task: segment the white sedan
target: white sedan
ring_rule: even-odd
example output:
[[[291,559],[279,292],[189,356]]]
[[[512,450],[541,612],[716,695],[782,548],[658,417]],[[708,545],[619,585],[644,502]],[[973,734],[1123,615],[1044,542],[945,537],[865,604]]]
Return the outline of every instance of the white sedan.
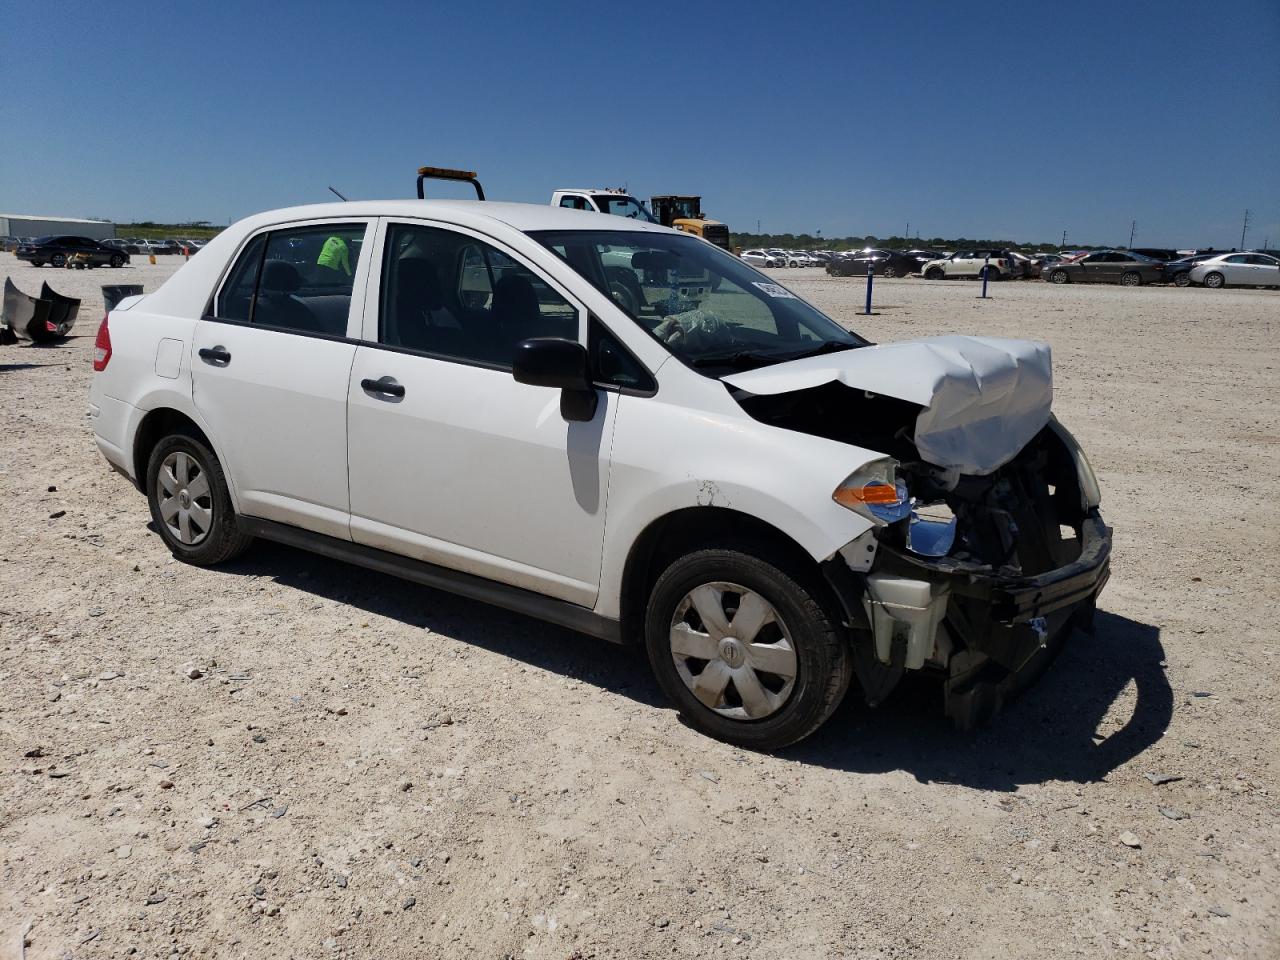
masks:
[[[761,249],[752,249],[744,252],[739,256],[743,261],[757,267],[777,267],[783,265],[776,257]]]
[[[1190,270],[1189,277],[1192,283],[1216,289],[1231,286],[1280,287],[1280,259],[1266,254],[1245,252],[1225,254],[1202,261]]]
[[[230,561],[261,537],[464,595],[619,643],[643,644],[659,684],[694,728],[751,749],[777,749],[814,732],[835,710],[851,684],[875,703],[909,670],[933,675],[956,724],[980,723],[1090,617],[1109,572],[1110,533],[1100,517],[1098,483],[1076,442],[1052,415],[1049,346],[1024,340],[954,337],[872,346],[767,276],[702,239],[642,221],[539,205],[468,201],[396,200],[307,206],[258,214],[225,229],[155,292],[123,300],[99,325],[89,415],[99,451],[147,497],[154,529],[178,560],[203,567]],[[536,642],[515,627],[511,643]]]

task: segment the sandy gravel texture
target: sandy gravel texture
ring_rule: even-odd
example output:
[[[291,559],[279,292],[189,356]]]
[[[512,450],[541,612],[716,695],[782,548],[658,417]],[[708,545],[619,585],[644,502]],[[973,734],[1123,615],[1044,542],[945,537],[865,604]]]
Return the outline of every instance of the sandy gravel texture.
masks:
[[[77,273],[29,268],[0,254],[0,271],[34,293],[41,279],[87,298],[74,339],[55,348],[0,347],[0,957],[18,957],[21,932],[31,922],[26,957],[536,957],[981,958],[1154,957],[1273,958],[1280,955],[1280,818],[1277,804],[1280,569],[1280,293],[998,283],[984,302],[972,282],[876,281],[876,316],[860,317],[864,279],[830,279],[817,270],[774,271],[803,296],[876,341],[957,332],[1044,338],[1055,350],[1058,415],[1079,435],[1099,472],[1117,549],[1095,636],[1078,635],[1044,680],[979,734],[962,737],[943,722],[937,688],[910,684],[875,713],[848,702],[818,736],[776,757],[745,752],[692,733],[663,701],[641,655],[461,599],[267,544],[222,570],[175,564],[149,526],[145,501],[97,455],[84,416],[100,283],[143,281],[151,290],[176,264]]]

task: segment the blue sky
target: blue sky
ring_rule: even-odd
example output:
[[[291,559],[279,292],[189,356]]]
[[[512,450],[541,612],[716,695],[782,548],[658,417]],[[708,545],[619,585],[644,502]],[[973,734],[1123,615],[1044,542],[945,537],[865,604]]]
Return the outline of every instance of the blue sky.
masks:
[[[411,196],[415,167],[424,164],[476,168],[491,198],[546,202],[555,187],[628,184],[635,194],[701,193],[708,213],[742,229],[887,236],[918,228],[922,236],[1059,240],[1065,228],[1069,243],[1125,243],[1134,218],[1138,245],[1235,245],[1244,208],[1253,210],[1248,244],[1280,246],[1280,2],[1066,2],[1057,4],[889,3],[450,3],[273,2],[36,4],[0,1],[1,211],[60,215],[226,222],[259,210],[328,198],[331,183],[353,198]],[[448,184],[438,194],[465,196]]]

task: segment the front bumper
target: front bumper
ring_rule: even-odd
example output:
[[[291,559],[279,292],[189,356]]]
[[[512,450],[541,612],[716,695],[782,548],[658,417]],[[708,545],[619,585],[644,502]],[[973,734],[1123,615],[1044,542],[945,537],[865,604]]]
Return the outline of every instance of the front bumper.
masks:
[[[826,565],[827,578],[840,596],[851,621],[872,632],[872,643],[861,645],[868,652],[855,659],[864,688],[873,702],[883,699],[904,671],[926,667],[946,673],[946,713],[962,730],[974,727],[996,712],[1006,697],[1030,684],[1047,665],[1075,626],[1090,627],[1097,600],[1109,577],[1112,534],[1095,508],[1086,515],[1080,531],[1081,550],[1077,559],[1061,567],[1034,576],[1007,575],[983,565],[945,557],[924,557],[889,542],[880,542],[872,573],[864,577]],[[876,599],[877,577],[898,584],[920,584],[922,600],[914,608],[891,596],[885,604]]]

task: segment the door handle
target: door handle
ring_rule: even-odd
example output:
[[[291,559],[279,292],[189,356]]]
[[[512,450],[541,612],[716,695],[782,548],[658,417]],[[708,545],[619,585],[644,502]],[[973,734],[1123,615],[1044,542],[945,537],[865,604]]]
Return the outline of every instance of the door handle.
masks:
[[[231,354],[222,345],[218,345],[211,348],[202,348],[198,350],[199,357],[207,363],[216,366],[227,366],[231,360]]]
[[[367,378],[361,380],[361,388],[369,394],[399,398],[405,397],[405,387],[388,375],[376,380]]]

